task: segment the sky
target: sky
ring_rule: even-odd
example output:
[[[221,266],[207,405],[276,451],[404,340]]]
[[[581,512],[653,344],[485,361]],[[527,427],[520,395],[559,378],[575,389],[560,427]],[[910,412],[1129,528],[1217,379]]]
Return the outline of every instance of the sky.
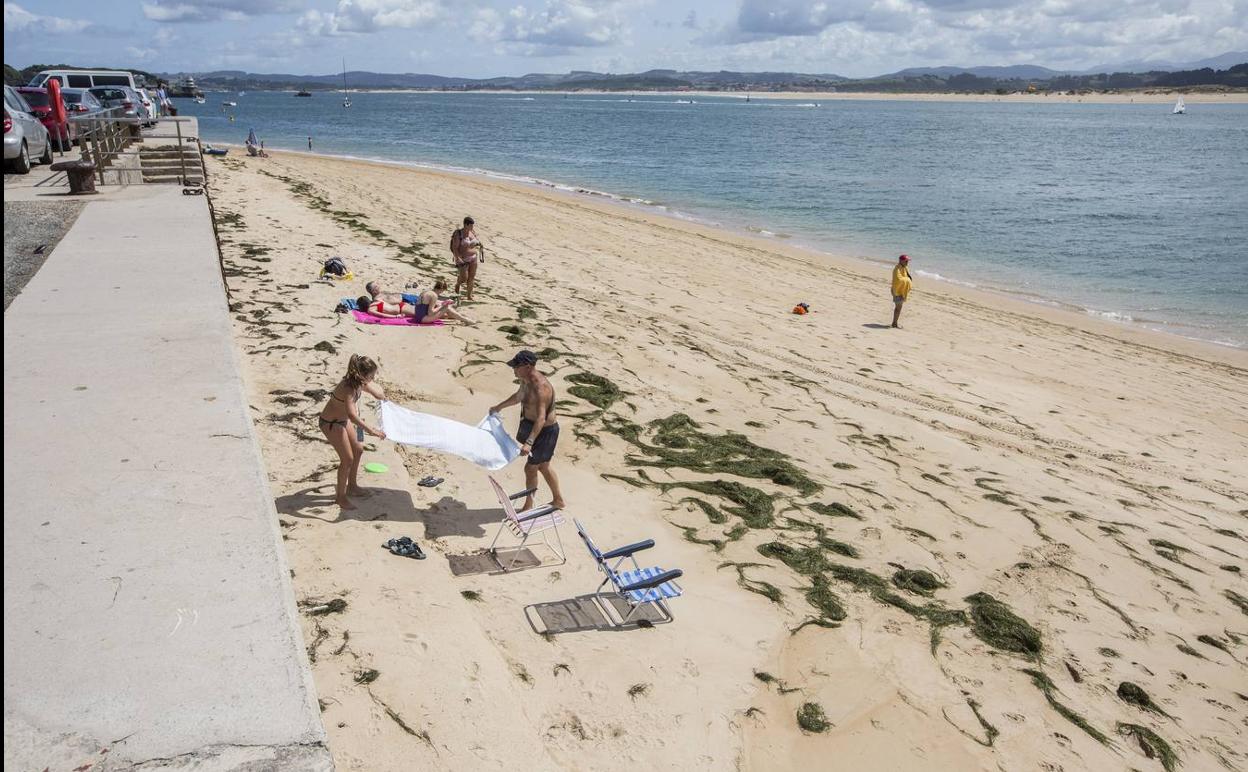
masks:
[[[638,72],[654,68],[699,70],[790,71],[864,77],[912,66],[1038,64],[1063,70],[1143,60],[1194,61],[1226,52],[1248,50],[1248,0],[738,0],[231,0],[23,0],[4,3],[4,62],[18,68],[38,63],[118,66],[173,73],[233,69],[264,73],[328,74],[340,71],[344,59],[349,70],[484,77],[578,70]]]

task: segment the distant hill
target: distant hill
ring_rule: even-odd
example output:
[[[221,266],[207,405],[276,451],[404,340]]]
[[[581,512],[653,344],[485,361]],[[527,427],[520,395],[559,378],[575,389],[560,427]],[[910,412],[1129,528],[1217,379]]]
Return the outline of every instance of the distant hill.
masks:
[[[613,90],[649,89],[691,89],[728,90],[803,85],[813,88],[829,86],[848,79],[834,74],[807,74],[783,72],[748,73],[727,71],[710,72],[665,70],[656,69],[640,73],[618,74],[578,71],[561,74],[533,73],[515,77],[510,76],[480,79],[461,78],[411,73],[392,74],[363,71],[347,71],[347,83],[355,89],[484,89],[548,90],[600,89]],[[258,74],[232,70],[192,73],[201,87],[235,89],[255,88],[320,89],[330,90],[342,87],[342,73],[324,75]],[[169,74],[164,77],[175,79],[179,74]]]
[[[1238,64],[1248,63],[1248,50],[1238,52],[1228,52],[1221,55],[1193,62],[1179,63],[1157,60],[1148,61],[1144,60],[1102,65],[1075,73],[1084,75],[1101,73],[1122,72],[1170,72],[1205,69],[1226,70]]]
[[[1058,71],[1035,65],[1013,65],[1011,66],[993,66],[959,67],[950,66],[909,68],[887,75],[878,76],[878,79],[913,77],[929,75],[946,78],[968,73],[977,77],[1003,79],[1046,80],[1053,77],[1074,73],[1063,71]]]

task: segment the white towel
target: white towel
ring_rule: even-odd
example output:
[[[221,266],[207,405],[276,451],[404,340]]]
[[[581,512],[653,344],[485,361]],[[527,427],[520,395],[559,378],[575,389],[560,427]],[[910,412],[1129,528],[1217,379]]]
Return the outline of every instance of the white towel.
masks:
[[[520,455],[520,448],[517,442],[508,435],[498,414],[489,414],[475,427],[437,416],[415,412],[383,400],[380,411],[382,428],[390,440],[401,443],[454,454],[490,470],[500,469]]]

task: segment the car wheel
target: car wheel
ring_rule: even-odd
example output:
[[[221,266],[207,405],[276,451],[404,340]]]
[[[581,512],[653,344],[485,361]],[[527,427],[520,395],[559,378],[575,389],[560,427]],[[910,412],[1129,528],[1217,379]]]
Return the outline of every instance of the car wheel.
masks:
[[[26,142],[23,141],[21,147],[19,156],[13,162],[13,170],[19,174],[25,174],[29,173],[31,166],[30,159]]]
[[[43,154],[39,157],[39,162],[46,165],[52,164],[54,160],[53,155],[52,138],[49,136],[45,142],[45,148]]]

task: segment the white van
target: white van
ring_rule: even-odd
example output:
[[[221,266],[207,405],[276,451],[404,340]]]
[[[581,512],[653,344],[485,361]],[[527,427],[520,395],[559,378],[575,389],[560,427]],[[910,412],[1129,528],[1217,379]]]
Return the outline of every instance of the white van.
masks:
[[[34,87],[45,87],[46,82],[51,79],[57,79],[62,87],[77,88],[90,88],[98,86],[126,86],[137,92],[146,85],[142,77],[127,71],[89,70],[44,70],[35,75],[28,85]]]

